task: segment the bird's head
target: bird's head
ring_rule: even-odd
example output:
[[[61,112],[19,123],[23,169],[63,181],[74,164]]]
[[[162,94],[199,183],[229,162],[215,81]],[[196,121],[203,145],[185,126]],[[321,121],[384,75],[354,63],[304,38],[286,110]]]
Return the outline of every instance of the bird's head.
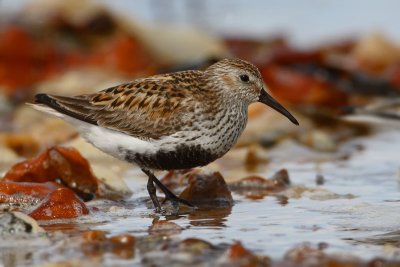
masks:
[[[258,69],[252,64],[243,60],[237,59],[224,59],[212,65],[208,68],[205,71],[211,79],[210,80],[220,89],[229,97],[236,98],[248,104],[256,102],[260,102],[271,107],[285,116],[294,124],[299,125],[298,121],[279,103],[264,90],[264,82]]]

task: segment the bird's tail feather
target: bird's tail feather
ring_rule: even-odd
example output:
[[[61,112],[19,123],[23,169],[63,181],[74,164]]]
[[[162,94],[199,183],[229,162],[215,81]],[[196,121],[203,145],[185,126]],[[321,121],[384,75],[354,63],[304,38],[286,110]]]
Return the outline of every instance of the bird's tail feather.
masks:
[[[90,112],[90,105],[89,101],[85,98],[81,97],[71,97],[57,96],[45,94],[36,94],[35,97],[35,104],[33,104],[34,108],[38,110],[53,114],[59,117],[63,117],[64,115],[72,117],[79,120],[87,122],[92,124],[97,125],[97,121],[89,116]]]

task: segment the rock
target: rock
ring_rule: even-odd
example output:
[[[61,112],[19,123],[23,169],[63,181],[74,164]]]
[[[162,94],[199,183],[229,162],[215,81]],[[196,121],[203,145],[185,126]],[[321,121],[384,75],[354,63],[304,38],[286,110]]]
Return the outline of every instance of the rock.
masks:
[[[266,153],[264,149],[261,149],[261,147],[255,145],[251,145],[248,149],[245,161],[245,167],[246,171],[251,172],[253,172],[257,170],[259,166],[266,166],[269,162],[268,154]]]
[[[46,198],[49,194],[62,186],[58,184],[53,182],[39,183],[17,182],[5,181],[0,181],[0,203],[16,204],[20,205],[27,204],[36,204],[40,201]]]
[[[118,235],[110,237],[106,237],[105,232],[97,230],[93,230],[83,233],[83,242],[81,245],[81,250],[85,255],[93,257],[94,256],[101,256],[106,253],[110,252],[122,258],[127,259],[133,258],[135,254],[135,246],[136,240],[134,236],[127,234]]]
[[[32,218],[20,212],[13,211],[15,212],[4,212],[2,215],[0,212],[0,235],[9,235],[7,234],[13,235],[30,234],[45,233],[44,229],[38,226],[37,222]]]
[[[48,195],[46,199],[35,209],[31,212],[29,214],[31,217],[37,220],[67,219],[76,218],[80,216],[89,214],[89,211],[85,204],[75,195],[73,191],[67,188],[59,188]]]
[[[299,245],[287,251],[285,255],[284,254],[284,259],[289,260],[298,264],[302,263],[300,262],[315,261],[319,262],[322,260],[327,256],[322,249],[315,247],[310,244],[306,243]]]
[[[5,174],[4,179],[8,181],[23,182],[36,182],[40,183],[59,180],[62,184],[72,189],[84,200],[90,200],[98,192],[99,182],[92,172],[91,168],[88,161],[80,155],[78,151],[72,148],[58,147],[53,147],[48,149],[35,158],[21,162],[15,165]]]
[[[246,249],[241,243],[242,242],[237,241],[230,246],[222,257],[217,262],[222,266],[263,266],[267,267],[271,265],[271,260],[265,256],[259,256]]]
[[[229,185],[232,190],[239,194],[246,196],[247,198],[255,200],[260,199],[268,195],[278,193],[290,187],[290,180],[289,175],[286,169],[283,169],[275,173],[273,177],[269,179],[254,175],[246,177],[236,182],[234,182]]]
[[[97,193],[99,197],[108,199],[112,200],[116,200],[127,199],[131,197],[133,193],[122,178],[122,176],[113,171],[109,166],[92,165],[94,174],[98,177],[99,181],[99,189]]]
[[[315,245],[308,243],[303,243],[291,249],[286,252],[283,259],[286,264],[285,266],[319,266],[323,267],[340,266],[352,267],[365,266],[391,266],[388,261],[387,265],[382,262],[377,261],[377,259],[374,259],[369,262],[362,263],[362,261],[358,258],[349,254],[344,253],[336,254],[329,254],[324,251],[329,245],[326,243],[320,243]],[[376,261],[377,265],[371,264]],[[399,265],[397,264],[393,266]]]
[[[193,28],[181,26],[181,27],[162,25],[158,25],[157,27],[138,24],[130,26],[138,37],[159,60],[165,64],[176,65],[202,61],[211,57],[224,57],[226,52],[225,44],[220,39]]]
[[[14,164],[18,161],[18,156],[14,151],[7,147],[6,147],[2,144],[0,144],[0,174],[1,176],[3,172],[7,170]]]
[[[188,238],[181,241],[179,246],[181,250],[185,251],[186,252],[191,253],[195,255],[210,251],[215,250],[215,246],[208,242],[207,241],[195,238]]]
[[[380,71],[390,65],[396,64],[400,59],[400,47],[394,42],[390,40],[385,36],[380,33],[372,33],[359,40],[353,49],[352,56],[358,64],[362,67],[366,68],[373,71]]]
[[[314,129],[302,135],[300,135],[299,140],[301,142],[305,145],[309,147],[318,151],[325,152],[333,152],[337,150],[338,145],[333,136],[330,134],[324,131]]]
[[[189,184],[183,191],[180,195],[180,197],[201,208],[202,207],[212,206],[215,207],[225,207],[233,205],[233,201],[231,193],[225,181],[219,172],[208,173],[196,172],[189,175]]]
[[[2,143],[8,148],[15,152],[17,155],[25,157],[31,157],[35,155],[38,151],[40,147],[39,144],[35,138],[33,138],[30,134],[26,134],[9,133],[5,134],[1,134],[0,137],[0,143]]]
[[[103,241],[107,239],[106,236],[106,232],[99,230],[92,230],[84,232],[82,236],[85,241],[88,242]]]
[[[176,235],[182,232],[183,228],[176,224],[177,223],[166,221],[156,221],[150,226],[148,231],[150,235],[161,235],[163,236]]]

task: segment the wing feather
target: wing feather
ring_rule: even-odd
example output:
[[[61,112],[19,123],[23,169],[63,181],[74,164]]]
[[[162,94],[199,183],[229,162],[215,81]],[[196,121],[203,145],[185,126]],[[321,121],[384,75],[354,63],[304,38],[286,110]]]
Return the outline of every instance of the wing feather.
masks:
[[[41,94],[36,95],[36,103],[48,106],[61,113],[86,122],[125,133],[132,136],[143,139],[158,139],[163,136],[170,135],[181,130],[184,124],[185,114],[193,103],[192,91],[196,86],[189,83],[181,83],[179,76],[175,77],[171,75],[166,78],[163,76],[156,76],[146,79],[141,79],[128,83],[106,89],[97,93],[70,97]],[[200,72],[192,71],[191,75],[201,75]]]

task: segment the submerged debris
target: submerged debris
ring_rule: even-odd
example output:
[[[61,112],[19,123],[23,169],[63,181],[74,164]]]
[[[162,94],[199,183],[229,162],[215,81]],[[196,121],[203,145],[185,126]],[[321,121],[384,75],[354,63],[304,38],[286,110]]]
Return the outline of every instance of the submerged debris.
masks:
[[[81,251],[88,257],[98,256],[102,256],[107,253],[111,253],[121,258],[126,259],[132,259],[135,255],[135,246],[136,240],[134,236],[127,234],[118,235],[107,237],[105,232],[97,230],[92,230],[83,233],[83,241],[80,247]]]
[[[269,161],[268,157],[262,154],[266,152],[259,147],[254,146],[250,146],[247,152],[247,153],[244,164],[245,169],[249,172],[253,172],[257,170],[257,168],[261,165],[267,165]]]
[[[290,186],[290,180],[288,172],[286,169],[283,169],[274,174],[274,176],[270,179],[266,179],[259,176],[252,175],[244,178],[236,182],[230,183],[229,186],[234,192],[243,195],[248,198],[254,200],[263,198],[268,195],[277,193],[282,191],[286,189]]]
[[[272,266],[279,266],[296,267],[294,266],[312,267],[316,266],[323,267],[329,267],[333,266],[344,267],[362,267],[381,266],[385,266],[390,267],[399,266],[399,262],[387,260],[380,258],[374,258],[368,261],[364,261],[356,257],[346,253],[338,254],[328,254],[325,250],[329,245],[325,243],[320,243],[316,245],[313,245],[309,243],[303,243],[287,251],[284,256],[282,262],[277,262]]]
[[[175,235],[181,233],[183,229],[180,226],[173,222],[167,221],[156,221],[150,226],[148,231],[150,235],[160,235],[164,236]]]
[[[11,212],[5,211],[7,212],[0,213],[0,236],[7,235],[13,235],[30,234],[43,233],[44,231],[37,223],[34,219],[20,212]]]
[[[325,182],[325,177],[321,174],[317,174],[315,180],[316,184],[319,185],[323,185]]]

